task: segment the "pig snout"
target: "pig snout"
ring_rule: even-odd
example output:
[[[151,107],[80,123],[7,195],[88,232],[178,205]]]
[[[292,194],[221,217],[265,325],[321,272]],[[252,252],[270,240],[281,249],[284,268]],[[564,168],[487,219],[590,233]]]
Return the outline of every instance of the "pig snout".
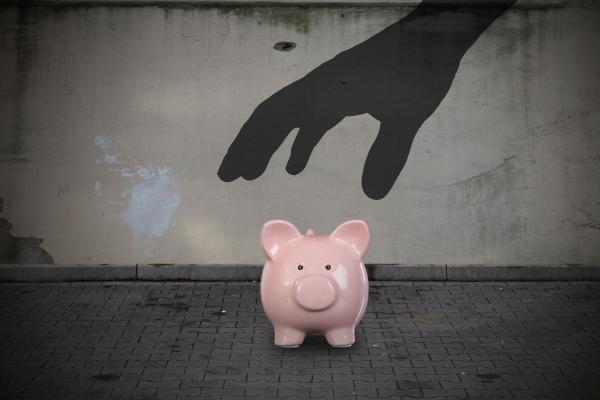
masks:
[[[335,301],[337,297],[337,290],[335,284],[325,277],[321,276],[311,276],[299,279],[296,283],[295,298],[298,304],[303,308],[310,311],[318,311],[323,310],[331,306]]]

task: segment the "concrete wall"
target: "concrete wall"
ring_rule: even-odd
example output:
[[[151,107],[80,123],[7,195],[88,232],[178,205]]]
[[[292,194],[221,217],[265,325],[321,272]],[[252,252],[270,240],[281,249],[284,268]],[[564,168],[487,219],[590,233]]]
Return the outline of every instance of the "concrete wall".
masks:
[[[284,141],[259,179],[224,182],[216,174],[223,157],[244,123],[263,100],[344,50],[351,48],[407,15],[417,4],[404,1],[368,7],[346,3],[328,6],[232,4],[220,7],[203,4],[79,4],[52,2],[42,5],[2,5],[0,20],[0,195],[4,200],[0,217],[0,262],[113,263],[261,263],[264,259],[258,240],[261,225],[270,218],[288,218],[302,230],[312,227],[319,234],[328,233],[343,220],[359,217],[369,222],[373,237],[366,263],[496,264],[600,264],[600,64],[600,6],[592,2],[538,2],[520,2],[496,20],[464,55],[447,95],[419,130],[404,168],[388,195],[377,201],[366,196],[361,187],[362,168],[380,123],[368,114],[349,116],[329,131],[317,145],[304,172],[292,177],[285,170],[295,132]],[[281,40],[298,44],[291,52],[276,51],[272,46]]]

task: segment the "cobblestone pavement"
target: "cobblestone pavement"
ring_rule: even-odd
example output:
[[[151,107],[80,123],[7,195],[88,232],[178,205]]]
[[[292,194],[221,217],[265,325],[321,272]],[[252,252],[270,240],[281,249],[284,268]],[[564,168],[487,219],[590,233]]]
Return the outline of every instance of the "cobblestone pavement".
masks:
[[[370,298],[366,316],[357,328],[357,341],[351,349],[331,349],[321,336],[310,336],[299,349],[278,349],[272,344],[273,332],[260,307],[258,283],[101,282],[52,284],[0,284],[1,344],[0,398],[4,399],[21,398],[48,399],[152,399],[321,398],[366,399],[370,398],[513,399],[600,399],[600,282],[371,282]]]

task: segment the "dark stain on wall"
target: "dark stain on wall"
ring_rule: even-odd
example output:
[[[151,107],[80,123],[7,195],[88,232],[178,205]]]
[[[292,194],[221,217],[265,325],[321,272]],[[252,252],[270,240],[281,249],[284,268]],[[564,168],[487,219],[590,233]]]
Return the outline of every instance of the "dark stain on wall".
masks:
[[[40,245],[43,241],[43,239],[31,237],[27,238],[15,237],[10,232],[12,225],[4,218],[0,218],[0,264],[50,264],[55,263],[53,259]],[[0,214],[3,208],[4,199],[0,196]]]
[[[30,73],[33,55],[36,50],[36,41],[37,43],[35,24],[31,21],[35,21],[36,8],[19,7],[15,22],[16,26],[15,40],[16,56],[16,80],[14,88],[15,92],[13,96],[14,106],[14,119],[12,131],[8,140],[3,142],[2,151],[9,154],[19,155],[25,153],[24,142],[24,136],[28,133],[28,129],[26,128],[25,101],[24,95],[27,91],[28,78]]]
[[[300,173],[306,166],[313,150],[325,133],[347,116],[369,114],[381,122],[379,133],[369,152],[363,169],[362,186],[366,195],[373,199],[381,199],[388,194],[406,162],[414,137],[423,123],[436,109],[448,92],[463,56],[490,24],[514,4],[516,0],[456,0],[452,1],[424,0],[407,16],[360,44],[335,56],[303,77],[280,90],[257,106],[230,146],[218,170],[219,179],[229,182],[241,177],[248,180],[256,179],[263,174],[272,156],[293,129],[299,128],[286,169],[292,176]]]
[[[274,49],[278,50],[279,51],[287,52],[291,51],[296,47],[296,43],[294,42],[278,42],[274,45]]]

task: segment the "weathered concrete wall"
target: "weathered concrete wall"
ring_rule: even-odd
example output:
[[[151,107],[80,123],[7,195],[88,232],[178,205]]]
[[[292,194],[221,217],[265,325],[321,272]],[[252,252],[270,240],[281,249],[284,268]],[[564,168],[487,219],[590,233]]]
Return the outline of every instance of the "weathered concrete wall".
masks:
[[[216,174],[226,151],[250,115],[263,100],[344,50],[364,41],[409,13],[415,5],[304,7],[289,5],[256,6],[251,4],[222,7],[199,5],[153,6],[85,5],[3,6],[0,18],[0,197],[4,197],[0,237],[44,239],[29,241],[29,254],[48,256],[58,263],[260,263],[264,259],[258,241],[260,226],[269,218],[285,218],[303,230],[313,227],[317,233],[327,233],[345,219],[360,217],[369,222],[374,240],[365,260],[372,263],[491,264],[598,264],[600,260],[600,57],[600,5],[574,1],[548,7],[544,2],[517,4],[492,24],[465,54],[448,94],[418,131],[405,167],[389,193],[380,201],[367,197],[361,187],[362,168],[380,123],[368,114],[347,117],[326,134],[315,149],[304,172],[292,177],[284,170],[295,134],[287,138],[258,180],[223,182]],[[291,52],[278,51],[272,47],[283,40],[298,44]],[[18,262],[40,262],[36,257],[20,256]]]

